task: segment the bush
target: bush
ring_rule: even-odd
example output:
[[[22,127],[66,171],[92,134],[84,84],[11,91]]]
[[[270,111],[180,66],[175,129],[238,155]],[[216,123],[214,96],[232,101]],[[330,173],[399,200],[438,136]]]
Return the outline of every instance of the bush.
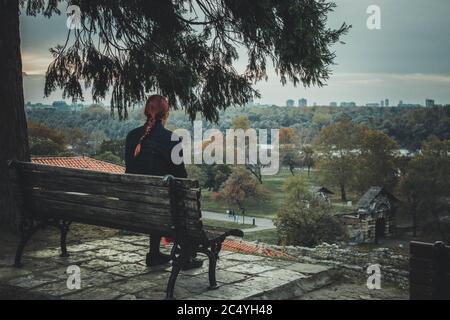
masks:
[[[318,245],[324,242],[333,243],[344,237],[345,233],[343,226],[337,218],[330,213],[330,208],[325,206],[309,207],[305,204],[298,203],[284,206],[279,210],[278,215],[275,221],[280,237],[282,244],[287,245],[295,245],[311,247]]]
[[[312,247],[324,242],[332,243],[339,239],[344,237],[345,233],[344,227],[336,217],[331,212],[330,206],[325,205],[319,202],[313,201],[307,184],[304,178],[299,176],[295,176],[287,179],[284,184],[285,196],[284,204],[279,211],[275,221],[282,245],[296,245]]]

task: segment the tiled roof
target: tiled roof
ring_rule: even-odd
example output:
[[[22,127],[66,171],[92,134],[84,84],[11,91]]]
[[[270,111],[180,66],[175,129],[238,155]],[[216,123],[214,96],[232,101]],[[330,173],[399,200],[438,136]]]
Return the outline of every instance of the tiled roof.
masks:
[[[268,257],[280,258],[281,257],[289,259],[293,259],[293,257],[281,251],[268,248],[243,241],[229,240],[225,240],[223,244],[223,250],[230,251],[245,254],[256,255],[260,255]]]
[[[62,167],[95,171],[120,174],[125,174],[125,168],[121,166],[102,161],[87,157],[80,156],[78,157],[36,157],[31,159],[33,163]]]
[[[263,246],[256,245],[252,243],[246,242],[242,240],[230,240],[228,239],[223,242],[222,249],[228,251],[245,254],[252,255],[259,255],[269,257],[278,258],[295,259],[295,258],[281,251],[272,249],[270,248],[266,248]],[[172,240],[168,238],[163,237],[162,242],[164,246],[169,247]]]

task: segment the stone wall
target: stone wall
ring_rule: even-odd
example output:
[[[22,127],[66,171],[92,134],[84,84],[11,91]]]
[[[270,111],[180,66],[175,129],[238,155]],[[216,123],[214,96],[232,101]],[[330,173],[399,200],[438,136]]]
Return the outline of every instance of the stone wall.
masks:
[[[396,284],[403,289],[408,289],[409,285],[409,257],[395,252],[394,250],[386,248],[376,248],[369,251],[356,247],[341,247],[335,244],[330,245],[325,243],[314,248],[290,246],[285,247],[277,246],[270,246],[270,248],[282,251],[294,257],[300,261],[310,263],[318,263],[338,268],[345,272],[348,272],[366,278],[368,277],[367,270],[368,266],[377,264],[381,266],[382,280]]]

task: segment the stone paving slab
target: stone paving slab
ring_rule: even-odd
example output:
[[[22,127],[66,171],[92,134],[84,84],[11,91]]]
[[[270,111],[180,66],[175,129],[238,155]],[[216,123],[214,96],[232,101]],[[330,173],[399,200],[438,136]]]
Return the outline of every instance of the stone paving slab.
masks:
[[[121,236],[69,246],[70,257],[61,259],[59,249],[53,248],[31,252],[25,252],[23,269],[12,268],[12,257],[1,257],[0,262],[0,284],[21,288],[32,294],[42,295],[50,299],[95,300],[122,299],[126,300],[143,299],[164,299],[171,268],[169,264],[149,269],[145,264],[145,255],[148,249],[148,236]],[[290,299],[331,283],[333,279],[333,270],[328,267],[229,252],[222,252],[218,261],[217,278],[219,288],[215,290],[208,290],[208,266],[206,257],[203,268],[183,272],[179,275],[174,295],[179,299],[204,299],[208,300],[223,299]],[[81,272],[81,290],[70,290],[67,285],[68,276],[67,267],[77,265]],[[168,252],[168,247],[161,250]]]

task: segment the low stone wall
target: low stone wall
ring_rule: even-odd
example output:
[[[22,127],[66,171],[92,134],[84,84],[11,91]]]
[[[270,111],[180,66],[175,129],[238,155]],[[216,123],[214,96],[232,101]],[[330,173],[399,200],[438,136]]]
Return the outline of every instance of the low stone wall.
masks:
[[[398,253],[388,248],[378,248],[367,251],[357,247],[341,247],[335,244],[327,244],[325,243],[314,248],[291,246],[281,247],[283,246],[275,246],[263,245],[266,247],[281,251],[303,262],[312,263],[318,263],[338,268],[345,272],[366,278],[368,277],[367,270],[368,266],[377,264],[380,265],[382,280],[397,284],[401,289],[409,289],[409,257]]]

